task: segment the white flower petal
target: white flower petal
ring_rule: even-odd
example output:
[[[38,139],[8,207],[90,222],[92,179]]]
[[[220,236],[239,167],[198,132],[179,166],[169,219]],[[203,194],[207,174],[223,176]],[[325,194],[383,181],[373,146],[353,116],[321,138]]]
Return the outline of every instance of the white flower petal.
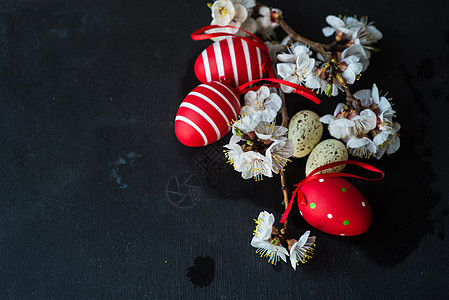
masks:
[[[262,179],[263,175],[268,177],[272,177],[271,166],[267,161],[265,156],[257,152],[251,151],[243,153],[245,154],[244,158],[245,160],[242,166],[242,178],[247,179],[253,178],[257,181]]]
[[[235,14],[234,19],[236,22],[241,22],[241,23],[245,22],[248,16],[248,12],[246,8],[242,5],[241,4],[238,4],[234,5],[235,10]]]
[[[282,54],[278,54],[277,57],[279,61],[287,63],[295,63],[296,61],[296,57],[294,55],[285,53],[280,53]]]
[[[289,94],[294,92],[295,90],[295,89],[286,85],[281,84],[281,88],[284,93]]]
[[[282,100],[279,95],[275,94],[276,93],[271,93],[269,97],[265,100],[264,104],[265,108],[269,108],[274,110],[277,112],[279,111],[282,105]]]
[[[378,104],[379,106],[379,91],[376,84],[373,84],[372,89],[372,96],[374,103]]]
[[[331,27],[324,27],[323,29],[322,27],[322,32],[325,37],[328,37],[334,34],[335,33],[335,29]]]
[[[335,118],[333,115],[329,114],[328,114],[326,115],[325,115],[320,118],[320,122],[324,123],[325,124],[329,124],[336,119]]]
[[[252,105],[258,101],[258,96],[256,92],[254,91],[250,91],[246,93],[244,97],[245,105]]]
[[[380,97],[380,100],[378,101],[378,105],[381,112],[388,111],[386,110],[390,110],[392,111],[391,103],[384,97]]]
[[[266,152],[266,156],[268,161],[271,165],[272,171],[277,174],[282,170],[289,160],[287,159],[293,155],[295,148],[292,142],[286,140],[284,141],[276,141],[268,148]]]
[[[369,107],[373,102],[372,95],[372,91],[369,89],[364,89],[356,92],[353,95],[355,98],[361,101],[361,105],[364,107]]]
[[[245,22],[243,22],[239,28],[240,28],[243,30],[250,32],[250,33],[255,34],[257,30],[257,23],[255,19],[251,17],[248,17]],[[244,34],[244,36],[247,36],[247,34]],[[243,32],[241,31],[240,31],[238,32]]]
[[[268,87],[266,86],[261,86],[257,92],[258,96],[258,99],[262,101],[269,97],[271,93]]]
[[[313,89],[320,89],[322,85],[322,79],[318,77],[313,74],[309,74],[309,76],[307,76],[305,84],[308,88]]]
[[[360,111],[359,117],[360,115],[362,122],[363,120],[363,127],[364,127],[366,131],[365,133],[366,133],[375,128],[376,128],[377,122],[377,117],[375,113],[371,110],[370,109],[366,109],[361,112]]]
[[[353,148],[353,149],[362,147],[368,145],[370,141],[369,140],[368,138],[352,138],[348,140],[347,145],[349,148]]]
[[[386,142],[390,135],[390,132],[386,131],[382,131],[376,135],[373,139],[374,144],[377,146],[379,146]]]
[[[237,144],[240,140],[241,142],[241,137],[235,134],[233,134],[229,142],[229,144]]]
[[[255,231],[253,240],[256,242],[257,241],[268,240],[271,236],[272,231],[272,227],[275,221],[274,215],[265,211],[261,211],[263,212],[260,212],[258,217],[256,221],[257,226]]]
[[[398,135],[396,134],[395,134],[391,141],[391,145],[390,146],[386,151],[388,155],[395,153],[400,147],[400,139]]]
[[[341,118],[335,120],[329,124],[329,133],[334,137],[338,139],[344,139],[349,137],[350,128],[354,127],[354,121],[345,118]]]
[[[290,76],[294,73],[296,66],[295,64],[291,63],[279,63],[276,65],[277,71],[277,72],[281,78],[285,79],[286,78]],[[279,59],[279,54],[278,57]]]
[[[334,28],[336,28],[345,27],[345,23],[339,18],[333,15],[328,15],[326,18],[326,22]]]
[[[245,115],[235,122],[234,122],[233,126],[237,128],[245,133],[252,131],[254,131],[255,127],[259,124],[261,115],[261,111],[257,110],[248,110],[245,114]]]
[[[310,231],[306,231],[297,242],[292,245],[290,249],[290,261],[292,266],[296,271],[296,267],[299,262],[305,263],[309,259],[312,257],[316,239],[315,235],[310,237]]]
[[[348,65],[348,69],[351,69],[354,73],[356,75],[360,74],[363,68],[363,64],[359,62],[354,62],[356,63],[350,63],[352,64]]]
[[[376,41],[382,39],[383,35],[382,34],[376,27],[369,25],[368,27],[367,25],[367,30],[370,34]]]
[[[344,79],[345,79],[348,84],[353,84],[355,82],[356,78],[356,75],[349,67],[341,74]]]
[[[309,56],[308,54],[310,50],[309,49],[308,47],[301,45],[297,45],[292,49],[295,56],[297,57],[305,54],[305,55]]]
[[[337,117],[338,114],[342,112],[346,104],[344,103],[338,103],[335,109],[333,114],[335,118],[336,117]]]

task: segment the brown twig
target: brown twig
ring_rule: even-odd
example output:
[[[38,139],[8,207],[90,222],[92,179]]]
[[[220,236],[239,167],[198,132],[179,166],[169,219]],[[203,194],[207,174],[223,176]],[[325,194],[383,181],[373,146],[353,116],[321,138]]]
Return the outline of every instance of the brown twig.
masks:
[[[287,181],[286,174],[284,170],[283,170],[278,174],[280,174],[281,184],[281,188],[283,195],[283,202],[285,207],[285,211],[287,209],[289,202],[289,197],[287,187]],[[286,219],[283,226],[284,230],[287,231],[288,219]]]
[[[322,55],[326,62],[331,61],[333,57],[333,55],[331,51],[331,45],[327,45],[312,41],[304,37],[293,30],[285,21],[285,20],[279,17],[280,18],[276,21],[279,25],[294,41],[299,42],[306,45],[316,52]]]
[[[282,119],[282,126],[287,127],[288,127],[289,118],[288,115],[286,107],[286,103],[284,91],[283,93],[282,89],[279,89],[280,98],[282,99],[282,105],[280,110]]]
[[[287,209],[289,202],[289,197],[287,187],[287,179],[285,170],[282,170],[278,173],[280,174],[281,184],[281,188],[283,195],[283,201],[285,208],[286,209]],[[283,92],[281,88],[279,88],[279,94],[282,101],[281,109],[280,109],[282,120],[282,126],[287,127],[288,129],[289,118],[287,110],[286,105],[285,93]],[[285,232],[287,231],[288,219],[284,222],[284,223],[283,227]],[[273,66],[273,71],[276,75],[276,69],[274,63]]]
[[[360,100],[356,99],[352,94],[347,86],[345,86],[346,100],[346,105],[354,107],[359,113],[362,109],[361,103]]]

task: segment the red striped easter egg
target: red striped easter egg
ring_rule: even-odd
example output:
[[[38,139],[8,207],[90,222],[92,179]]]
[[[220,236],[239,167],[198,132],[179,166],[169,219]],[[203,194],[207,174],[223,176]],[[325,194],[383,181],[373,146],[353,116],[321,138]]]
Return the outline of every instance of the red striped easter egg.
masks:
[[[370,227],[373,217],[371,209],[368,203],[364,197],[354,186],[344,179],[337,177],[331,177],[310,181],[301,186],[301,190],[306,200],[300,206],[300,213],[307,222],[314,227],[324,232],[335,235],[346,236],[351,236],[364,233]]]
[[[228,125],[231,121],[236,119],[240,111],[241,106],[239,96],[235,90],[217,81],[212,81],[198,86],[188,94],[179,107],[175,120],[175,133],[179,141],[187,146],[194,147],[204,146],[212,143],[218,140],[229,132],[230,128]]]
[[[235,87],[237,87],[244,83],[257,79],[263,78],[263,65],[269,63],[269,56],[260,48],[237,37],[228,37],[220,41],[214,43],[205,49],[197,59],[194,67],[196,76],[201,82],[206,83],[212,81],[218,81],[221,76],[225,76],[229,83]]]

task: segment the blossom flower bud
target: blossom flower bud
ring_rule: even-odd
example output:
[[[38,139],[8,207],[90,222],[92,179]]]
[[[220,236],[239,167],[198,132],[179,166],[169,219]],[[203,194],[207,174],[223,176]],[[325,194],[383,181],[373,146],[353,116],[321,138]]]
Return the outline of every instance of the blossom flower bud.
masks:
[[[335,76],[336,79],[338,84],[341,86],[344,86],[346,83],[346,81],[340,73],[337,73]]]
[[[329,83],[326,88],[325,93],[326,95],[330,97],[332,93],[332,84]]]

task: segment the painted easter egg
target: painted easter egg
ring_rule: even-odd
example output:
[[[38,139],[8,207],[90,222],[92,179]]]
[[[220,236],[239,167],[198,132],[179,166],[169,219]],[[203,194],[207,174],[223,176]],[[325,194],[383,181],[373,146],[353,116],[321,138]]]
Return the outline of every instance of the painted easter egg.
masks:
[[[323,126],[320,121],[320,117],[314,112],[309,110],[304,110],[295,114],[291,119],[289,123],[288,132],[288,138],[295,146],[295,150],[293,156],[299,158],[304,157],[310,153],[319,142],[321,138],[323,131]]]
[[[194,147],[204,146],[212,143],[218,140],[229,132],[230,128],[228,125],[231,121],[236,119],[241,107],[239,96],[235,90],[219,82],[214,81],[208,83],[202,84],[197,87],[188,94],[181,104],[177,112],[175,119],[175,133],[179,141],[187,146]]]
[[[194,67],[195,73],[197,77],[201,82],[206,83],[212,81],[217,81],[224,75],[229,83],[235,87],[237,87],[244,83],[257,79],[263,78],[263,66],[269,62],[269,57],[264,51],[252,44],[245,41],[238,37],[228,37],[214,43],[205,49],[197,59]]]
[[[373,215],[369,204],[362,194],[351,184],[347,181],[339,177],[328,177],[310,181],[301,186],[301,190],[306,200],[300,204],[300,213],[307,222],[314,227],[324,232],[335,235],[344,236],[351,236],[361,234],[368,230],[372,222]]]
[[[312,151],[309,156],[307,160],[305,172],[307,177],[310,172],[321,166],[323,166],[329,163],[340,161],[344,161],[348,159],[348,152],[346,147],[341,141],[334,139],[328,139],[319,143]],[[341,172],[344,168],[345,164],[338,166],[321,171],[320,173]]]

